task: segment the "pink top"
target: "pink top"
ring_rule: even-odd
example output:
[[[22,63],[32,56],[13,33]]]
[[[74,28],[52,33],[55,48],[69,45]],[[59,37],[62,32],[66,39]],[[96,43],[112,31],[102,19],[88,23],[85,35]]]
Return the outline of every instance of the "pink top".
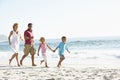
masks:
[[[32,31],[32,30],[27,29],[24,33],[24,36],[26,36],[30,38],[30,39],[25,40],[25,44],[33,44],[34,42],[33,38],[34,38]]]
[[[47,49],[47,44],[45,43],[40,43],[41,51],[42,54],[45,54]]]

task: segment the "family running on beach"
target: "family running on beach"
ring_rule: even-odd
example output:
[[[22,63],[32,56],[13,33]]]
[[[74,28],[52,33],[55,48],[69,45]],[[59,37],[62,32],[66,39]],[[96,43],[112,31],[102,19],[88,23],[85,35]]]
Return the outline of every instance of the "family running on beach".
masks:
[[[18,23],[14,23],[13,28],[13,29],[10,33],[8,38],[9,42],[9,44],[11,47],[11,48],[14,52],[14,53],[10,59],[9,60],[9,65],[10,65],[13,59],[16,58],[17,64],[18,66],[23,65],[23,60],[27,57],[29,53],[31,54],[32,66],[36,66],[36,64],[34,62],[34,56],[36,53],[36,49],[34,47],[34,37],[32,31],[32,23],[30,23],[28,24],[28,28],[24,33],[25,44],[24,47],[24,54],[21,59],[20,62],[20,64],[18,59],[19,51],[20,40],[23,40],[20,33],[19,34],[18,27]],[[60,59],[57,65],[57,67],[60,67],[63,60],[65,59],[64,52],[65,50],[69,51],[67,52],[70,53],[66,44],[66,37],[64,36],[62,36],[61,40],[62,40],[59,44],[55,49],[56,50],[51,49],[51,47],[45,42],[45,38],[43,37],[40,38],[40,42],[37,55],[39,56],[39,52],[41,48],[41,53],[43,58],[44,59],[40,61],[40,63],[41,65],[44,61],[45,63],[45,67],[48,67],[47,62],[47,58],[46,51],[48,47],[52,52],[54,52],[58,49],[59,49],[58,52],[58,53],[60,57]]]

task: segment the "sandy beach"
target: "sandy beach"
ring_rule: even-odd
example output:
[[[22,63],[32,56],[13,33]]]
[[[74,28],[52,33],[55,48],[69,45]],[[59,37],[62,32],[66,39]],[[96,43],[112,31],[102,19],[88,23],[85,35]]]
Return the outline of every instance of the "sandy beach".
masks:
[[[41,66],[39,62],[41,58],[36,55],[35,58],[35,63],[38,65],[34,67],[31,66],[31,60],[29,55],[25,60],[24,59],[23,66],[19,67],[16,66],[16,62],[14,59],[13,62],[12,61],[11,65],[8,65],[10,54],[8,56],[8,52],[1,52],[0,59],[1,63],[0,64],[0,80],[120,80],[120,67],[119,62],[120,64],[119,55],[119,51],[87,51],[89,52],[80,51],[79,54],[74,54],[76,55],[72,54],[76,52],[72,52],[71,54],[67,54],[66,57],[65,61],[63,63],[61,68],[59,68],[56,66],[59,59],[59,57],[56,57],[57,54],[53,54],[51,58],[50,56],[48,59],[48,64],[49,68],[44,67],[44,62]],[[21,58],[21,53],[19,57]],[[55,55],[56,58],[54,58]],[[106,53],[105,55],[103,54]],[[114,57],[113,55],[114,53]]]
[[[0,80],[120,80],[120,68],[107,68],[103,67],[105,68],[91,67],[87,67],[81,68],[83,67],[78,68],[68,67],[64,67],[60,68],[54,67],[47,68],[38,66],[36,67],[25,66],[23,67],[7,66],[0,66]]]

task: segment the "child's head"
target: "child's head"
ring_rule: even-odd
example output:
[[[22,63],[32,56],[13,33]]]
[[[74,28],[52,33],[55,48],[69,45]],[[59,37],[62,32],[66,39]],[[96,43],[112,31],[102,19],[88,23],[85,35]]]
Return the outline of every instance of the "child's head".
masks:
[[[45,42],[45,38],[43,37],[41,37],[40,40],[42,43]]]
[[[62,42],[66,43],[66,36],[62,36],[61,41],[62,39]]]

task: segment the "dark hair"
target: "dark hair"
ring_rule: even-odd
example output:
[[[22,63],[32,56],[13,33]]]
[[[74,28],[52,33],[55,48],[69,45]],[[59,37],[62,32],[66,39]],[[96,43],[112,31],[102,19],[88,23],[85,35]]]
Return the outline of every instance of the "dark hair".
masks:
[[[62,36],[61,40],[62,38],[62,40],[67,38],[65,37],[67,36]]]
[[[33,24],[31,22],[30,24],[29,22],[28,27]]]

